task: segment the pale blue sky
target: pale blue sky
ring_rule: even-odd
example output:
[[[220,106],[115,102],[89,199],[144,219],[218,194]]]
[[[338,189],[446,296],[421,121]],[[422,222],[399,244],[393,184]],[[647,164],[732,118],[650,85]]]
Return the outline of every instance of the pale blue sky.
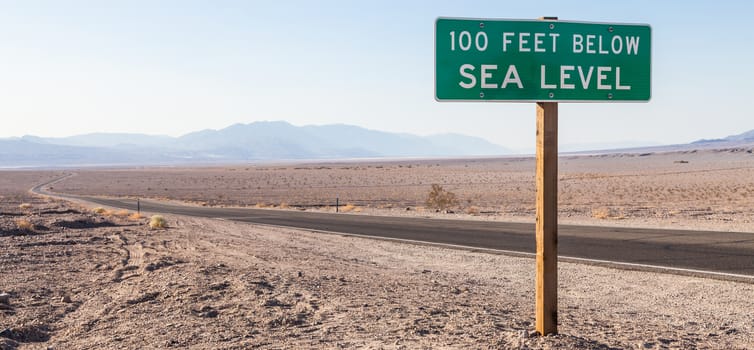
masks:
[[[703,1],[370,1],[8,1],[0,0],[0,137],[25,135],[62,136],[93,132],[136,132],[177,136],[192,131],[263,120],[286,120],[296,125],[344,123],[380,130],[422,134],[456,132],[481,137],[513,149],[531,149],[534,144],[534,105],[530,103],[441,103],[434,100],[434,20],[439,16],[457,17],[533,19],[545,15],[568,20],[651,24],[653,31],[653,97],[649,103],[577,103],[560,105],[560,145],[591,143],[678,143],[723,136],[754,129],[754,114],[745,107],[754,94],[754,31],[749,28],[753,6],[749,2]]]

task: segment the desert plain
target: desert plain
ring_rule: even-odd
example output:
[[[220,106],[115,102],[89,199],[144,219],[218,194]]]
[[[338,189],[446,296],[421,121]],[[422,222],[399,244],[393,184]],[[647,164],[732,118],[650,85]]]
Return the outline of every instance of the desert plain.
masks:
[[[31,187],[67,175],[72,175],[52,185],[52,192],[174,201],[189,205],[267,208],[271,210],[334,211],[337,197],[346,215],[391,215],[527,222],[534,222],[534,160],[528,156],[490,159],[375,160],[251,164],[196,167],[172,167],[1,171],[0,181],[0,348],[100,349],[184,348],[207,349],[286,348],[455,349],[747,349],[754,348],[754,284],[561,262],[559,266],[559,335],[534,337],[534,259],[502,255],[167,214],[167,229],[150,229],[147,222],[151,213],[135,213],[28,193]],[[754,232],[754,155],[749,147],[699,151],[562,156],[559,165],[559,215],[561,223],[659,228],[689,228],[715,231]],[[441,212],[425,204],[432,183],[456,194],[458,204]]]
[[[335,211],[336,197],[342,205],[351,204],[358,213],[386,215],[435,216],[437,212],[425,204],[432,184],[440,184],[445,190],[455,193],[459,203],[448,213],[438,213],[445,217],[472,218],[508,221],[533,221],[535,214],[535,165],[532,156],[492,159],[418,160],[301,163],[189,168],[173,167],[74,171],[76,175],[54,186],[54,190],[74,194],[147,198],[182,201],[198,205],[277,208]],[[751,148],[656,153],[636,153],[571,156],[561,157],[559,164],[559,219],[561,223],[680,228],[754,232],[754,155]]]

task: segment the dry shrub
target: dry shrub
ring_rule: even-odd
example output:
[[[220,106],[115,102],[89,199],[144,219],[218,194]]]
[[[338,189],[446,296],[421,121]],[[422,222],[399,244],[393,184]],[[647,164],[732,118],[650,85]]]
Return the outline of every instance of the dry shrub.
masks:
[[[627,217],[621,213],[617,210],[610,208],[601,207],[603,208],[592,209],[592,217],[603,220],[606,219],[614,219],[619,220],[624,219]]]
[[[282,209],[288,209],[289,207],[289,205],[287,203],[283,202],[284,203],[280,203],[279,208]]]
[[[25,219],[16,219],[15,222],[17,228],[24,231],[32,231],[34,228],[34,226],[29,220]]]
[[[349,203],[339,209],[339,211],[344,212],[348,212],[353,211],[357,208],[355,205]]]
[[[29,203],[23,203],[19,205],[19,208],[25,210],[31,209],[32,207],[33,206]]]
[[[131,213],[127,210],[123,209],[113,213],[114,216],[121,217],[126,217],[130,216]]]
[[[446,210],[450,208],[458,205],[458,200],[453,192],[447,191],[437,184],[432,184],[431,189],[425,204],[427,208],[442,210]]]
[[[103,214],[107,212],[107,210],[101,207],[97,207],[91,210],[96,214]]]
[[[466,209],[466,213],[472,215],[476,216],[480,214],[480,210],[478,207],[474,206],[471,206]]]
[[[148,224],[151,229],[163,229],[167,228],[167,223],[163,216],[159,215],[153,215],[150,219],[149,223]]]
[[[255,204],[255,208],[262,209],[262,208],[266,208],[269,206],[265,203],[261,202]]]
[[[592,217],[603,220],[609,218],[611,215],[610,209],[602,207],[604,208],[597,208],[592,210]]]
[[[134,221],[139,220],[145,217],[139,213],[133,213],[127,218],[130,220]]]

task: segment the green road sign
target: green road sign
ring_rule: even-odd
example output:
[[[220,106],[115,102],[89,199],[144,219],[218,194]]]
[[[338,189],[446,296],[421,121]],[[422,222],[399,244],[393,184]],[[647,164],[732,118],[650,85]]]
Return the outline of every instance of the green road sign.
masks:
[[[592,101],[649,101],[651,94],[651,28],[647,25],[592,23],[540,20],[503,20],[438,18],[435,27],[435,96],[438,101],[452,100],[461,101],[540,101],[563,102]]]

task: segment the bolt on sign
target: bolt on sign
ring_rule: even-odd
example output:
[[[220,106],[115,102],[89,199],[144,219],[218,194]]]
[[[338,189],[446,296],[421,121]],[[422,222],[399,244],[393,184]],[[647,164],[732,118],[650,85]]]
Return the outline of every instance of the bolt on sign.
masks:
[[[435,24],[435,96],[438,101],[511,101],[568,102],[617,101],[648,101],[651,96],[651,27],[647,25],[528,20],[506,20],[438,18]]]

